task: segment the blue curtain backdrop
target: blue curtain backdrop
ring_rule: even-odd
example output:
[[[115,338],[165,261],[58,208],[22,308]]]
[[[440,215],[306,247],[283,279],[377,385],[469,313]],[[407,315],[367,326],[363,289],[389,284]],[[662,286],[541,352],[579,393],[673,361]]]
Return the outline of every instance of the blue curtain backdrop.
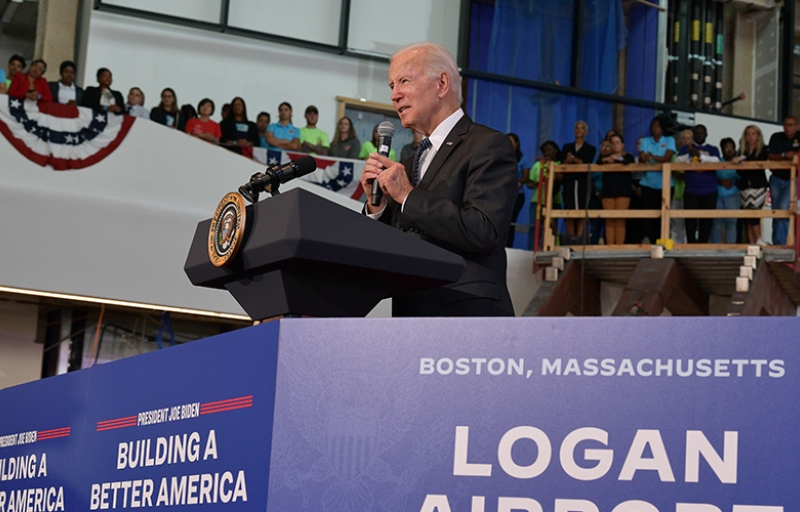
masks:
[[[657,73],[656,63],[658,20],[658,10],[641,5],[635,5],[628,12],[630,26],[628,39],[627,54],[627,65],[625,93],[627,97],[652,101],[661,101],[661,98],[656,98],[655,93]],[[628,151],[634,154],[637,139],[649,135],[649,125],[655,113],[650,109],[633,108],[627,107],[625,113],[625,126],[624,133]]]
[[[495,6],[473,3],[470,36],[469,67],[494,74],[568,86],[572,83],[572,61],[575,0],[497,0]],[[547,140],[555,140],[560,146],[574,140],[573,129],[576,120],[584,120],[589,126],[588,142],[596,146],[612,125],[612,107],[611,103],[479,80],[469,80],[467,111],[476,121],[506,132],[515,132],[520,136],[522,152],[534,160],[538,155],[540,145]],[[618,51],[625,47],[628,33],[620,0],[586,0],[584,6],[579,88],[613,95],[617,90],[617,67]],[[527,224],[529,220],[526,206],[516,222]],[[514,246],[525,247],[524,236],[518,233]],[[635,140],[628,151],[635,151]]]

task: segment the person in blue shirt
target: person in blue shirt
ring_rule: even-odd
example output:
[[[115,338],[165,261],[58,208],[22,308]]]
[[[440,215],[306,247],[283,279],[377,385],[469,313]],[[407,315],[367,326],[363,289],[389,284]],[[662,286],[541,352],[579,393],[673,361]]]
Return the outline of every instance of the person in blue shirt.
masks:
[[[293,125],[291,121],[292,115],[292,106],[288,102],[284,102],[279,105],[279,122],[270,124],[267,129],[266,140],[269,148],[274,149],[292,151],[300,151],[301,147],[300,140],[300,130]]]
[[[716,210],[737,210],[741,209],[740,191],[737,187],[738,173],[735,169],[716,170],[718,193],[717,197]],[[724,243],[732,244],[737,242],[737,218],[719,219],[713,219],[710,237],[710,243],[722,243],[723,228],[726,236]],[[724,161],[732,161],[736,156],[736,145],[732,138],[723,138],[720,144]]]
[[[640,163],[656,163],[663,164],[671,161],[677,150],[674,139],[670,136],[665,136],[661,119],[657,117],[651,121],[650,130],[651,136],[642,138],[640,144],[639,159]],[[662,171],[647,171],[639,183],[637,193],[641,198],[640,202],[642,209],[657,210],[661,208],[662,198]],[[655,243],[660,236],[660,218],[644,220],[644,234],[649,243]],[[670,187],[674,184],[671,178]]]

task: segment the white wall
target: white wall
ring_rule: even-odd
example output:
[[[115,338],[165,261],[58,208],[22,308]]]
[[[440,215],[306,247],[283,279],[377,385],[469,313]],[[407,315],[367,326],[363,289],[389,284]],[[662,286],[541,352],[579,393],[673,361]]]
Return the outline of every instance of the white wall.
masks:
[[[698,112],[695,115],[695,124],[700,124],[705,125],[708,131],[708,143],[718,146],[721,139],[727,137],[733,138],[736,143],[738,149],[739,141],[747,125],[756,125],[761,129],[765,139],[765,143],[768,143],[772,134],[782,131],[782,124],[769,123],[765,122],[734,118],[706,113]]]
[[[332,135],[336,122],[336,96],[352,97],[385,103],[390,103],[386,64],[209,32],[94,11],[91,17],[85,70],[80,71],[84,85],[96,85],[95,75],[98,68],[107,67],[112,71],[114,82],[112,87],[121,91],[126,98],[129,87],[138,86],[145,92],[147,108],[157,106],[162,88],[173,87],[180,104],[190,103],[196,106],[200,99],[210,97],[217,105],[215,118],[219,119],[220,107],[236,96],[244,97],[249,115],[253,120],[259,111],[267,111],[277,121],[277,105],[286,100],[294,107],[294,122],[298,127],[306,125],[303,116],[306,105],[313,104],[318,107],[320,115],[319,127]]]
[[[193,287],[184,273],[183,266],[197,223],[211,216],[223,195],[244,183],[263,166],[226,150],[146,120],[137,120],[119,148],[98,164],[84,170],[60,171],[40,167],[24,158],[0,135],[0,176],[0,217],[7,220],[0,224],[0,239],[6,241],[0,266],[0,286],[3,286],[239,314],[243,312],[227,292]],[[531,253],[511,251],[509,273],[516,309],[522,312],[532,296],[536,279],[531,273]],[[361,210],[360,203],[310,183],[295,180],[281,187],[285,190],[300,186],[348,208]],[[389,316],[389,306],[384,304],[375,314]]]

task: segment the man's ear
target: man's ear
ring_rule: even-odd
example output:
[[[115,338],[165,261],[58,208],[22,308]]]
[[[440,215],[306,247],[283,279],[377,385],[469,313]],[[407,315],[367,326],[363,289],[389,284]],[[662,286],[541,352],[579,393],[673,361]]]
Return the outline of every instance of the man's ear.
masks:
[[[451,84],[449,75],[445,72],[440,72],[437,85],[438,87],[438,97],[442,98],[446,96],[450,90]]]

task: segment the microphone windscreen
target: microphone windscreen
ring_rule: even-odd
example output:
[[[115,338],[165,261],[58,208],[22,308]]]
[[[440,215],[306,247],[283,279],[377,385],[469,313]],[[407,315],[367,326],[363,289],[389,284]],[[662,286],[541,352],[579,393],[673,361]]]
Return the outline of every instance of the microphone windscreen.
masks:
[[[297,169],[295,173],[293,173],[295,177],[299,177],[304,176],[313,172],[317,169],[316,162],[313,157],[309,156],[305,156],[294,160],[292,162],[296,167]]]
[[[377,133],[379,137],[393,137],[396,131],[395,127],[392,122],[388,121],[383,121],[378,127]]]

